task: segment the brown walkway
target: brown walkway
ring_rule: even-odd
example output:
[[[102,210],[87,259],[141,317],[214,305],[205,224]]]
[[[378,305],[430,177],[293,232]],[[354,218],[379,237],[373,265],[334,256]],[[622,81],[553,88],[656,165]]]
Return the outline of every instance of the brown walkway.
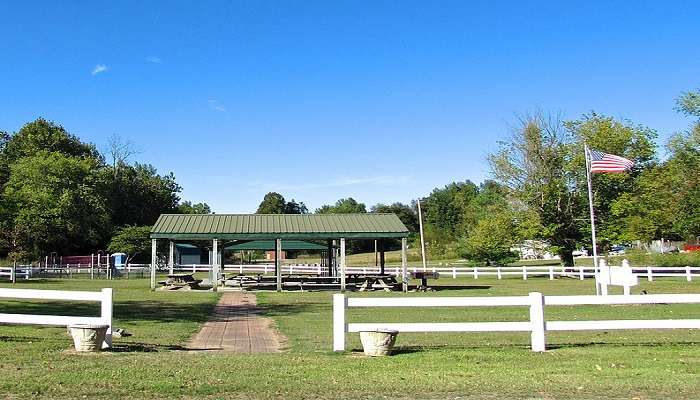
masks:
[[[228,292],[223,294],[210,319],[193,338],[187,348],[194,350],[215,350],[245,353],[267,353],[280,351],[280,338],[272,324],[272,320],[261,316],[261,310],[256,305],[256,297],[253,293],[241,292]]]

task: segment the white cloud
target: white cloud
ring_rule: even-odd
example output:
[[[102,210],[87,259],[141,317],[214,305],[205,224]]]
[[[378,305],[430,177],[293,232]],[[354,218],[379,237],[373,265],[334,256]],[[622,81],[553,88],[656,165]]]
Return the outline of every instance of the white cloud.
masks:
[[[161,64],[163,63],[162,59],[156,56],[149,56],[144,59],[148,62],[157,64]]]
[[[366,186],[383,185],[390,186],[405,185],[413,182],[413,178],[406,176],[376,176],[374,177],[339,177],[326,182],[309,182],[297,184],[277,184],[266,182],[252,182],[248,184],[253,188],[268,190],[286,191],[293,192],[305,192],[322,189],[333,188],[337,188],[351,186]]]
[[[94,68],[91,73],[91,75],[95,76],[96,75],[104,72],[108,70],[107,66],[104,64],[97,64]]]
[[[210,109],[220,112],[226,112],[226,108],[223,106],[216,100],[214,100],[212,99],[208,101]]]

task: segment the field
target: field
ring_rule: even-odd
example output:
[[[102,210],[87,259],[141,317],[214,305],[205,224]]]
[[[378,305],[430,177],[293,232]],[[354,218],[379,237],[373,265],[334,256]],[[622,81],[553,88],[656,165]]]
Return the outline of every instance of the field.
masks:
[[[331,293],[258,293],[258,302],[288,339],[286,351],[280,354],[246,355],[187,352],[183,346],[208,315],[219,296],[208,292],[148,292],[148,280],[74,280],[42,280],[18,283],[14,287],[74,290],[95,290],[108,286],[115,287],[115,325],[135,333],[132,337],[115,339],[115,351],[99,354],[77,354],[70,350],[71,341],[63,328],[4,326],[0,327],[0,396],[10,398],[41,397],[68,398],[168,398],[174,397],[247,398],[463,398],[484,399],[517,398],[698,398],[700,394],[700,331],[619,331],[548,335],[548,353],[530,353],[528,334],[400,334],[396,356],[375,359],[362,356],[357,334],[348,335],[348,353],[331,353]],[[447,285],[432,294],[408,294],[414,296],[458,296],[519,295],[538,290],[546,294],[593,294],[593,281],[533,279],[526,281],[515,279],[447,279],[435,281]],[[515,307],[502,309],[398,309],[378,311],[352,309],[349,321],[487,321],[527,319],[527,309]],[[633,306],[547,307],[548,319],[699,318],[698,305],[659,305],[655,306]],[[92,315],[98,308],[77,303],[57,303],[1,301],[0,312],[19,312]],[[700,283],[677,280],[643,281],[633,292],[644,289],[651,293],[700,293]],[[381,296],[386,294],[354,294],[350,296]]]

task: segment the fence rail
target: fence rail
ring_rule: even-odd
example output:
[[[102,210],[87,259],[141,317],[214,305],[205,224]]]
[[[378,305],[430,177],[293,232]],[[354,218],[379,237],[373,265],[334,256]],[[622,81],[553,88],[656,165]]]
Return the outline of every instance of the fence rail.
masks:
[[[101,324],[109,326],[103,347],[111,347],[112,343],[112,335],[113,293],[111,288],[104,288],[99,292],[20,289],[0,288],[0,298],[23,299],[58,300],[81,301],[91,301],[100,303],[100,317],[45,315],[23,314],[7,313],[0,313],[0,323],[68,326],[74,324]]]
[[[333,294],[333,351],[345,351],[345,333],[380,330],[393,330],[401,332],[531,332],[531,347],[533,351],[546,351],[546,331],[610,330],[623,329],[700,329],[700,319],[638,320],[545,321],[544,306],[608,305],[627,304],[700,304],[700,294],[669,294],[621,296],[617,295],[605,296],[544,296],[538,292],[532,292],[527,296],[489,297],[428,297],[412,298],[408,297],[396,298],[349,298],[342,294]],[[529,306],[529,321],[479,322],[426,323],[346,323],[346,312],[349,307],[478,307]]]
[[[530,266],[470,267],[453,265],[451,266],[428,266],[427,271],[440,273],[440,278],[454,278],[466,277],[477,279],[484,277],[496,277],[502,279],[509,277],[517,277],[524,280],[534,277],[547,277],[551,280],[563,277],[573,278],[582,280],[595,277],[595,269],[591,267]],[[92,277],[108,277],[123,275],[129,276],[133,274],[143,276],[150,271],[150,264],[129,263],[125,266],[116,267],[103,265],[91,265],[72,264],[41,266],[33,266],[29,265],[17,266],[17,277],[28,278],[38,276],[47,276],[72,277],[73,275],[88,274]],[[696,278],[700,278],[700,267],[648,267],[632,267],[633,272],[640,278],[652,281],[657,278],[682,278],[690,282]],[[226,273],[275,275],[275,264],[226,264],[222,270]],[[329,267],[318,264],[284,264],[282,268],[282,274],[308,274],[323,275]],[[208,264],[175,264],[172,271],[182,273],[209,272],[212,266]],[[370,274],[381,272],[378,266],[346,266],[347,274]],[[398,266],[387,266],[384,271],[399,276],[402,269]],[[10,277],[10,267],[0,267],[0,277]],[[168,265],[159,264],[157,270],[163,272],[169,271]],[[423,271],[422,267],[410,266],[407,271],[412,272]]]

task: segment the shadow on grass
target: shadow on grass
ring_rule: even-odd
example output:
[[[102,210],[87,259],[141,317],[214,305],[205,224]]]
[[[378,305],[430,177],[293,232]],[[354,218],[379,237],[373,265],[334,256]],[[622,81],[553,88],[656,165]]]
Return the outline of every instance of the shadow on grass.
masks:
[[[200,303],[176,303],[155,301],[150,299],[141,301],[122,301],[114,304],[113,312],[114,318],[122,322],[142,322],[146,321],[155,322],[206,322],[214,307],[214,304],[204,302]],[[9,301],[0,303],[0,312],[17,314],[52,315],[85,316],[99,316],[100,308],[97,303],[68,302],[62,301],[40,302],[30,302]]]
[[[489,349],[493,350],[500,349],[520,349],[530,351],[531,347],[527,344],[487,345],[450,345],[437,344],[433,345],[412,345],[396,346],[392,351],[392,355],[411,354],[432,351],[449,351],[470,350]],[[547,350],[558,350],[570,348],[586,348],[599,346],[604,347],[641,348],[658,348],[670,345],[686,345],[693,346],[700,345],[700,342],[677,340],[678,341],[655,342],[615,342],[595,341],[583,343],[569,343],[547,344]],[[363,348],[355,348],[348,350],[352,352],[363,352]]]

